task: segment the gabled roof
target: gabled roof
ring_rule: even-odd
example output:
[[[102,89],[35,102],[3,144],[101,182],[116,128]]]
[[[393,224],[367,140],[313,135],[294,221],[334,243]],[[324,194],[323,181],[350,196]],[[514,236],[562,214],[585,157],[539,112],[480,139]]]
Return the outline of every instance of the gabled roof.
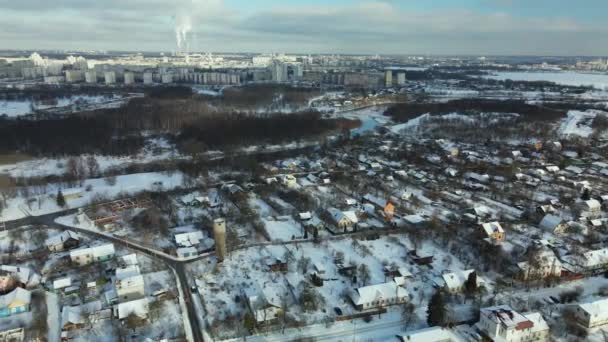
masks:
[[[502,227],[499,222],[494,221],[494,222],[483,223],[482,226],[483,229],[488,236],[490,236],[495,233],[502,233],[505,231]]]
[[[4,265],[0,266],[0,274],[4,273],[8,273],[17,277],[18,281],[24,284],[27,284],[30,279],[30,278],[33,273],[30,268],[18,266]]]
[[[362,287],[357,289],[353,297],[353,302],[357,305],[361,305],[372,302],[380,300],[386,300],[394,298],[400,298],[407,297],[408,293],[406,289],[400,286],[398,286],[396,282],[393,281],[391,282],[373,285]]]
[[[442,277],[448,289],[456,289],[462,287],[465,283],[471,273],[475,272],[474,268],[469,270],[460,271],[449,273],[443,274]],[[477,277],[477,283],[480,283],[478,275]]]
[[[67,230],[48,238],[45,242],[45,246],[53,246],[58,245],[62,243],[71,239],[79,240],[79,238],[77,234],[71,231]]]
[[[595,301],[579,304],[579,308],[584,311],[588,313],[590,317],[592,317],[594,321],[603,321],[608,320],[608,298],[604,298]]]
[[[485,317],[495,323],[504,325],[508,329],[521,329],[530,328],[535,324],[523,315],[517,312],[510,307],[506,305],[500,305],[491,307],[481,308],[480,311],[481,315]]]
[[[593,267],[608,264],[608,248],[601,249],[589,251],[584,253],[583,256],[585,260],[585,265],[583,266],[589,267]]]
[[[194,231],[196,232],[191,232],[176,234],[174,238],[175,238],[176,244],[181,247],[190,247],[198,245],[203,238],[204,240],[204,234],[200,231]]]
[[[149,303],[147,298],[144,298],[135,300],[127,302],[117,304],[117,314],[119,319],[124,319],[133,314],[141,318],[146,318],[148,314],[149,310]]]
[[[127,278],[139,275],[140,273],[139,267],[136,265],[132,265],[125,267],[116,269],[116,279],[119,280],[127,279]]]
[[[591,210],[600,210],[601,208],[601,204],[598,200],[592,199],[585,201],[584,202],[586,209]]]
[[[102,307],[101,301],[98,300],[78,306],[64,306],[62,312],[62,327],[68,324],[74,324],[78,325],[86,323],[86,322],[83,316],[83,311],[89,314],[93,314],[99,311],[101,311]]]
[[[549,214],[546,214],[538,226],[542,229],[553,231],[563,222],[561,218],[557,216]]]
[[[111,255],[115,253],[114,246],[111,242],[110,244],[105,244],[92,247],[78,249],[70,251],[70,257],[74,257],[92,254],[93,257],[98,257]]]

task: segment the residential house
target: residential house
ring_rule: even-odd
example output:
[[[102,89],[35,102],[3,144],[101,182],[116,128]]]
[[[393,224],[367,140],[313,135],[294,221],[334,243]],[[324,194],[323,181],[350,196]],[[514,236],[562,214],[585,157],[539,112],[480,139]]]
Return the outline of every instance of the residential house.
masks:
[[[566,258],[567,262],[573,267],[575,268],[575,273],[582,272],[589,274],[598,274],[608,270],[608,248],[602,248],[604,249],[592,250],[583,253],[579,255],[571,255]]]
[[[177,248],[176,251],[178,258],[186,258],[193,257],[198,255],[198,251],[196,248],[192,247],[183,247],[181,248]]]
[[[133,315],[140,319],[147,319],[149,312],[149,302],[148,298],[143,298],[134,300],[117,304],[114,308],[114,312],[115,316],[120,320],[125,319],[132,315]]]
[[[580,209],[581,213],[583,216],[592,217],[597,217],[601,212],[602,206],[600,202],[598,200],[594,199],[589,199],[591,200],[583,201],[580,205]]]
[[[71,231],[67,230],[53,236],[49,238],[45,241],[45,246],[52,252],[60,252],[66,250],[72,249],[78,247],[80,243],[80,239],[77,234]]]
[[[72,286],[72,279],[69,277],[61,277],[63,278],[59,278],[53,281],[53,290],[58,291],[56,290],[61,290],[69,287]]]
[[[409,299],[409,295],[406,289],[400,286],[394,281],[390,281],[390,282],[379,284],[362,287],[359,288],[351,294],[351,299],[357,310],[366,310],[405,303]]]
[[[539,224],[539,228],[546,231],[553,233],[562,233],[567,226],[561,218],[557,216],[550,214],[546,214]]]
[[[519,262],[518,267],[520,270],[520,278],[524,280],[533,279],[541,279],[551,277],[560,277],[562,273],[562,264],[553,251],[547,248],[543,248],[543,249],[535,253],[533,251],[531,257],[535,259],[530,263],[529,261]]]
[[[62,190],[62,192],[63,196],[66,201],[78,199],[83,197],[84,192],[82,188],[75,188],[71,189],[66,189]]]
[[[102,305],[101,301],[98,300],[77,306],[64,306],[61,313],[61,323],[62,331],[72,331],[81,329],[101,318]]]
[[[444,288],[447,292],[452,293],[459,293],[464,291],[465,284],[471,274],[475,272],[474,268],[469,270],[459,271],[447,273],[442,275],[442,278],[444,282]],[[477,274],[476,279],[477,287],[483,284],[482,279]]]
[[[418,250],[408,250],[408,255],[416,264],[421,265],[431,265],[433,261],[434,257],[433,254],[429,254],[428,250],[426,253],[422,251]]]
[[[522,314],[517,312],[506,305],[497,306],[482,308],[480,311],[480,321],[475,325],[482,333],[494,342],[515,342],[542,341],[547,339],[549,335],[549,328],[546,322],[540,313],[536,312]]]
[[[358,221],[355,211],[341,211],[335,208],[326,209],[332,220],[334,225],[340,229],[344,230],[344,232],[353,230]]]
[[[395,213],[395,207],[391,202],[387,202],[387,203],[383,210],[383,213],[386,219],[391,220],[393,217]]]
[[[499,222],[493,221],[495,222],[491,222],[483,223],[481,226],[483,231],[487,237],[493,243],[499,243],[505,240],[505,232]]]
[[[199,231],[194,231],[196,232],[191,232],[176,234],[174,237],[177,246],[182,247],[191,247],[199,245],[200,243],[204,238],[203,232]]]
[[[596,328],[604,326],[608,324],[608,298],[603,298],[595,301],[579,304],[576,307],[575,311],[575,315],[577,322],[583,327],[588,329],[592,328]]]
[[[31,302],[31,292],[22,288],[18,287],[11,292],[0,297],[0,317],[6,317],[29,311]]]
[[[299,219],[302,221],[307,221],[311,219],[312,217],[312,213],[310,212],[301,212],[303,213],[299,213]]]
[[[128,301],[144,297],[145,293],[144,284],[144,278],[140,273],[139,266],[135,265],[131,265],[124,268],[120,268],[116,270],[115,285],[116,293],[119,301]]]
[[[285,187],[290,188],[295,188],[298,186],[296,177],[295,177],[292,175],[285,175],[281,178],[281,182]]]
[[[6,265],[0,265],[0,294],[5,294],[12,291],[17,287],[27,287],[35,283],[39,280],[39,276],[34,273],[31,269],[27,267]]]
[[[92,247],[78,249],[70,251],[70,258],[72,262],[81,266],[87,265],[96,262],[101,262],[106,261],[114,257],[115,253],[114,245],[111,243],[107,243],[109,244],[105,244]]]
[[[247,308],[256,320],[256,325],[263,325],[270,324],[277,321],[282,311],[280,298],[270,288],[266,288],[260,291],[259,286],[255,285],[245,289],[243,295],[246,299]]]

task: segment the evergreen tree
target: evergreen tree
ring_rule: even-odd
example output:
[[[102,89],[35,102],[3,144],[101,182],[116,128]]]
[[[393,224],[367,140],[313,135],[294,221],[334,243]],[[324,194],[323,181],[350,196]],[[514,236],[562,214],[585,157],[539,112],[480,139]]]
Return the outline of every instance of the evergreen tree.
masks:
[[[443,326],[446,321],[446,311],[444,299],[443,294],[439,288],[433,295],[430,300],[428,305],[427,312],[427,324],[432,327],[433,326]]]
[[[474,294],[477,290],[477,276],[475,271],[474,271],[469,274],[469,275],[467,279],[464,284],[464,289],[467,296],[470,296]]]
[[[56,202],[58,206],[63,208],[64,207],[66,206],[66,201],[63,194],[61,190],[59,190],[56,197]]]

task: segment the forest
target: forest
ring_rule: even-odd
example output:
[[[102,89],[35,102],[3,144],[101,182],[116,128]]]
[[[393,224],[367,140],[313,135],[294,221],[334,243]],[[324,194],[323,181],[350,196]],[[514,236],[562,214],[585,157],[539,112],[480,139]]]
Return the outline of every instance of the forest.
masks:
[[[218,148],[227,145],[246,143],[276,143],[288,140],[293,141],[307,136],[320,134],[338,127],[334,120],[323,120],[318,112],[307,112],[288,114],[250,114],[225,111],[211,106],[178,87],[168,92],[149,94],[149,97],[134,99],[122,107],[102,109],[67,117],[34,121],[30,120],[0,118],[0,152],[7,153],[20,152],[38,156],[74,155],[84,153],[96,153],[110,155],[126,155],[135,153],[143,147],[144,141],[141,132],[167,134],[174,137],[179,146],[183,146],[186,141],[199,143],[206,147]]]

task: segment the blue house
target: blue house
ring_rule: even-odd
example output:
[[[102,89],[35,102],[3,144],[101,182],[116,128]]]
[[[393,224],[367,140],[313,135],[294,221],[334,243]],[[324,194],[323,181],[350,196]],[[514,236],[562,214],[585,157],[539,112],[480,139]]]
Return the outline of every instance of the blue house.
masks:
[[[18,287],[16,289],[9,293],[3,296],[0,296],[0,317],[6,317],[21,313],[26,312],[30,310],[31,297],[31,292],[22,288]]]

